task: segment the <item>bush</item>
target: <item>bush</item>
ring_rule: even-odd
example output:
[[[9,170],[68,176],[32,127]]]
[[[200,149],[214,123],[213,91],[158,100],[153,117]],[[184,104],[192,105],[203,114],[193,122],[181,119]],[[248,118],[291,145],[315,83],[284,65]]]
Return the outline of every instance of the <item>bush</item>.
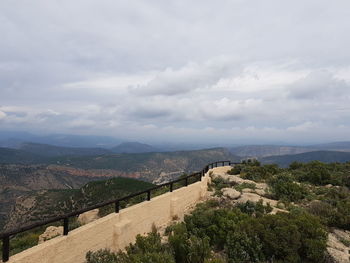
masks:
[[[86,256],[86,262],[89,263],[162,263],[164,262],[175,263],[174,259],[172,255],[171,251],[168,246],[161,243],[161,238],[159,234],[155,232],[151,232],[145,237],[139,235],[136,237],[136,241],[134,245],[131,245],[126,248],[126,252],[113,253],[108,250],[100,250],[96,252],[88,252]]]
[[[230,243],[228,242],[226,248],[227,253],[233,257],[241,256],[242,262],[259,262],[265,258],[267,261],[280,262],[322,262],[325,256],[327,235],[325,230],[318,220],[318,219],[305,213],[295,214],[280,213],[275,215],[268,215],[261,217],[248,220],[242,221],[238,228],[241,233],[234,237],[230,237]],[[238,262],[235,258],[231,258],[231,262]]]
[[[225,247],[225,251],[227,255],[229,263],[253,262],[261,262],[265,260],[264,254],[262,250],[263,246],[260,240],[257,236],[249,237],[245,232],[237,231],[236,232],[230,233],[227,238],[226,246]]]
[[[243,178],[256,181],[264,181],[269,179],[274,175],[275,175],[280,172],[281,169],[276,165],[272,164],[268,164],[263,166],[259,165],[246,165],[242,167],[240,173]]]
[[[212,246],[218,249],[223,249],[227,238],[228,233],[235,231],[237,223],[241,221],[250,217],[248,215],[243,213],[237,208],[233,209],[222,208],[220,209],[209,209],[205,206],[200,206],[195,210],[193,211],[192,215],[185,216],[185,223],[189,233],[190,233],[201,238],[209,237],[209,241]]]
[[[276,199],[281,199],[285,201],[294,201],[292,202],[298,201],[305,198],[308,194],[308,190],[305,187],[294,182],[292,177],[288,174],[284,173],[278,175],[271,179],[269,181],[270,188],[273,195]]]

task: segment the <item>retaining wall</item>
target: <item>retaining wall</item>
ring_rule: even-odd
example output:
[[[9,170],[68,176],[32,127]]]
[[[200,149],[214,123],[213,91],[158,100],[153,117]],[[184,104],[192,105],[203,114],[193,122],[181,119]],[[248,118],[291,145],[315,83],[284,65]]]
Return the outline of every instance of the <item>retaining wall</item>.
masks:
[[[110,214],[93,222],[80,227],[69,232],[68,236],[60,236],[24,251],[11,257],[8,263],[83,263],[85,260],[85,256],[88,251],[95,251],[99,249],[108,248],[114,251],[125,248],[129,244],[134,242],[137,234],[146,234],[151,232],[153,224],[157,227],[170,223],[174,217],[183,218],[185,210],[204,198],[207,193],[207,185],[210,178],[207,173],[202,179],[202,181],[194,183],[188,186],[164,194],[153,198],[149,201],[143,202],[121,210],[117,213]]]

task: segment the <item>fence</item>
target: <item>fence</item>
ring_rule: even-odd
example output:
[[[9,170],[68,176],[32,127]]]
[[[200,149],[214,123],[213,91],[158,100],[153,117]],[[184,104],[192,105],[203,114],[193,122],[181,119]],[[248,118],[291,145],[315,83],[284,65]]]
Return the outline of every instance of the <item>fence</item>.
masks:
[[[0,239],[1,237],[3,245],[2,248],[2,261],[6,263],[9,259],[10,253],[10,241],[11,237],[29,230],[49,224],[57,222],[62,221],[63,225],[63,235],[68,235],[69,231],[69,218],[74,217],[94,209],[103,207],[109,205],[114,204],[115,209],[115,213],[119,213],[120,209],[120,202],[129,200],[129,199],[147,194],[147,201],[151,200],[152,191],[154,191],[163,187],[169,187],[169,191],[172,192],[174,189],[174,184],[184,181],[184,187],[188,186],[190,177],[195,179],[192,183],[199,181],[201,181],[202,177],[211,169],[216,167],[235,164],[230,161],[219,161],[207,165],[200,171],[176,180],[155,186],[146,190],[131,194],[127,196],[118,199],[106,201],[98,204],[53,218],[37,223],[32,224],[8,231],[0,234]]]

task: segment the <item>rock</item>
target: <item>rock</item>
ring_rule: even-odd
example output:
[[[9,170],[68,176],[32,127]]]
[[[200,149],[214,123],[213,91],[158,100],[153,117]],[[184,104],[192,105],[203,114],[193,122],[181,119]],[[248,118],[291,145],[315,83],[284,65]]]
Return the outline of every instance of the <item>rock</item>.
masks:
[[[329,233],[328,236],[327,246],[327,250],[328,252],[337,263],[348,263],[350,262],[349,257],[349,248],[342,243],[337,237],[334,233]]]
[[[287,213],[289,213],[289,211],[283,209],[277,208],[274,207],[272,211],[271,210],[270,214],[276,214],[280,212]]]
[[[328,184],[324,186],[327,188],[330,188],[334,186],[332,184]]]
[[[350,242],[350,231],[342,230],[338,229],[334,229],[333,232],[335,236],[336,236],[338,240],[340,239],[345,240],[349,242]]]
[[[79,215],[78,220],[78,222],[82,225],[84,225],[94,221],[100,218],[98,214],[99,213],[99,209],[96,209],[89,211]]]
[[[234,200],[235,199],[239,198],[241,195],[242,194],[238,191],[232,188],[225,188],[221,189],[221,190],[223,194],[223,196],[227,197]]]
[[[243,190],[242,188],[242,193],[254,193],[254,190],[249,188],[244,188]]]
[[[267,205],[267,203],[270,203],[271,206],[276,207],[278,202],[278,201],[262,197],[257,194],[253,193],[243,193],[240,197],[236,202],[241,203],[245,203],[248,201],[255,202],[255,203],[259,201],[260,200],[262,200],[264,205]]]
[[[286,209],[286,207],[284,203],[280,202],[278,202],[277,207],[277,208],[282,209]]]
[[[266,194],[265,190],[261,189],[256,189],[255,192],[256,193],[261,196],[264,196]]]
[[[56,227],[54,226],[51,226],[47,227],[44,233],[39,236],[39,239],[38,244],[40,244],[55,237],[63,235],[63,226]]]

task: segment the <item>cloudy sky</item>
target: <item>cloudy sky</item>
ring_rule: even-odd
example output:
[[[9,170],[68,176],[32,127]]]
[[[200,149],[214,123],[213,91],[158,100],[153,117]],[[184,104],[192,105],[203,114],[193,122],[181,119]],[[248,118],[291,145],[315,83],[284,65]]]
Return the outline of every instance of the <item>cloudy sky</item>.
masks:
[[[147,142],[166,141],[230,143],[269,142],[308,143],[327,141],[350,140],[350,0],[222,0],[218,1],[206,0],[136,0],[0,0],[0,130],[25,130],[33,132],[106,135]]]

